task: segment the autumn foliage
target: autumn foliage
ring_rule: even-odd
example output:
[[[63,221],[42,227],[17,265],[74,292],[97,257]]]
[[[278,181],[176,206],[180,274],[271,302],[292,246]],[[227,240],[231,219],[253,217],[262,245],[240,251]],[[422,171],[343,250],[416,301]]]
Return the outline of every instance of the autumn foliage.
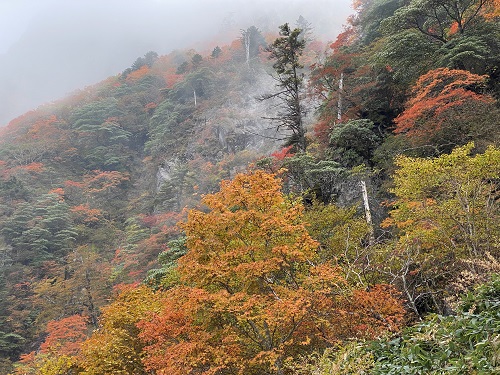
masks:
[[[487,77],[478,75],[462,70],[454,70],[446,68],[432,70],[420,77],[412,90],[413,94],[406,104],[406,110],[395,119],[396,127],[394,131],[398,134],[404,134],[413,144],[420,145],[428,143],[439,145],[449,142],[453,145],[462,144],[471,139],[477,139],[482,135],[487,136],[489,125],[485,116],[495,111],[493,98],[480,92],[484,89]]]
[[[202,202],[207,209],[190,211],[187,221],[182,226],[186,233],[188,252],[179,262],[178,270],[184,283],[169,291],[160,313],[140,323],[142,339],[147,343],[145,363],[148,369],[159,374],[184,374],[194,372],[205,374],[280,374],[288,358],[353,337],[372,337],[387,329],[397,330],[401,322],[403,310],[391,287],[378,287],[368,292],[359,291],[352,293],[336,265],[331,263],[320,263],[317,254],[318,243],[309,236],[302,218],[303,207],[299,202],[285,198],[280,191],[280,183],[274,176],[260,171],[249,174],[242,174],[222,183],[220,192],[205,196]],[[373,318],[375,310],[380,318]]]
[[[461,292],[499,267],[499,150],[488,146],[499,142],[499,0],[389,1],[355,0],[357,13],[326,52],[309,31],[295,35],[307,43],[298,73],[307,77],[307,99],[298,108],[308,130],[299,154],[280,142],[287,134],[277,134],[264,123],[274,104],[256,100],[275,83],[266,73],[272,68],[262,38],[251,51],[242,38],[208,51],[175,51],[164,57],[149,52],[121,74],[15,119],[0,134],[0,374],[60,375],[145,374],[233,375],[348,374],[364,371],[362,367],[297,370],[332,352],[342,357],[346,350],[382,336],[400,335],[400,327],[431,312],[449,312],[448,300],[461,275],[468,275]],[[444,10],[465,7],[456,20]],[[363,200],[359,179],[366,183],[368,200]],[[380,200],[393,197],[386,207]],[[452,150],[473,140],[475,144]],[[438,156],[428,159],[407,156]]]
[[[40,347],[42,353],[46,353],[50,352],[65,355],[74,355],[79,353],[82,342],[86,339],[87,319],[80,315],[74,315],[57,321],[52,321],[48,323],[47,328],[48,335],[47,337]]]

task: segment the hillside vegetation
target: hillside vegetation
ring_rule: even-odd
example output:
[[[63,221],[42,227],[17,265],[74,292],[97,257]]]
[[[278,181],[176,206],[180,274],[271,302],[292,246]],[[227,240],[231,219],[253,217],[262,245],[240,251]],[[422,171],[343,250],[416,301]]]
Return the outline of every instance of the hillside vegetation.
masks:
[[[500,212],[500,128],[500,9],[498,1],[368,0],[354,3],[356,12],[334,43],[326,46],[314,39],[314,28],[303,18],[280,27],[276,35],[264,35],[254,26],[245,29],[233,43],[201,51],[175,51],[164,57],[149,51],[123,72],[13,120],[0,135],[0,374],[215,374],[483,374],[500,372]]]

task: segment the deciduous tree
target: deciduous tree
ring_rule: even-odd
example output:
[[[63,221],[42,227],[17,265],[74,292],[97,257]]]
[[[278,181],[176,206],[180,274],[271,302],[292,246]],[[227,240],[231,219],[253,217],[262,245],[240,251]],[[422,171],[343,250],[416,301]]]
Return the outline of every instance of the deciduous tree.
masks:
[[[414,146],[426,146],[435,147],[438,153],[449,151],[454,147],[476,140],[483,143],[487,141],[494,142],[495,127],[500,119],[500,113],[495,106],[493,97],[480,93],[485,89],[486,76],[479,76],[463,70],[451,70],[447,68],[440,68],[429,72],[421,76],[413,88],[413,95],[407,102],[405,111],[395,119],[396,125],[395,134],[404,134]]]
[[[145,286],[132,286],[124,289],[109,306],[103,309],[99,329],[83,344],[80,365],[84,369],[83,374],[88,375],[115,374],[147,374],[142,363],[142,353],[143,345],[138,338],[139,330],[136,325],[141,319],[145,319],[148,315],[159,311],[160,305],[158,296]]]
[[[404,292],[409,306],[418,314],[430,309],[443,311],[442,299],[445,295],[449,280],[460,271],[457,259],[481,259],[488,253],[495,257],[499,257],[498,236],[500,229],[500,220],[498,203],[498,180],[500,176],[500,149],[489,147],[485,153],[471,156],[473,145],[469,144],[454,150],[450,155],[444,155],[434,159],[400,157],[395,161],[399,168],[394,175],[396,202],[385,224],[397,228],[398,243],[387,246],[387,254],[391,259],[380,265],[381,269],[391,275]]]
[[[183,374],[194,372],[205,374],[284,374],[284,361],[349,337],[378,334],[385,329],[397,329],[403,312],[390,287],[351,293],[338,268],[331,262],[321,263],[317,251],[318,244],[308,235],[302,216],[303,206],[297,201],[287,199],[280,191],[279,181],[272,175],[257,171],[252,173],[239,175],[232,181],[223,182],[219,193],[204,196],[203,203],[207,209],[190,211],[186,222],[182,226],[186,233],[188,253],[179,260],[178,270],[182,284],[169,290],[161,312],[152,318],[141,323],[141,337],[148,344],[145,348],[147,369],[158,373]],[[383,319],[374,318],[373,311],[380,313]]]

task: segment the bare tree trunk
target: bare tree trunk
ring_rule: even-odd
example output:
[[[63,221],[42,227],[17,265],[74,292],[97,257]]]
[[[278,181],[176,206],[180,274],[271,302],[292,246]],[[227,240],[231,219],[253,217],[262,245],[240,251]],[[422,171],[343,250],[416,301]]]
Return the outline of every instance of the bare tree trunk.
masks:
[[[338,89],[339,87],[338,102],[338,108],[337,119],[340,120],[341,120],[342,116],[342,110],[343,112],[342,103],[343,84],[343,73],[341,73],[339,83]]]
[[[375,242],[373,225],[369,203],[367,190],[365,181],[361,180],[360,182],[362,191],[363,200],[365,213],[366,221],[369,227],[369,245],[372,246]]]
[[[244,36],[244,40],[246,56],[246,62],[247,66],[249,66],[250,54],[250,33],[247,32]]]

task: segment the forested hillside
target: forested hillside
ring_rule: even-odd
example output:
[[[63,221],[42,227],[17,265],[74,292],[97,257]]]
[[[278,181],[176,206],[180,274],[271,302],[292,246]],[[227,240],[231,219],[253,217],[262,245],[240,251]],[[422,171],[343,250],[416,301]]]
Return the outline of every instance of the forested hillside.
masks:
[[[123,72],[67,97],[27,113],[0,130],[0,374],[276,374],[483,374],[500,372],[500,194],[500,4],[495,0],[356,0],[354,16],[347,20],[345,30],[328,44],[314,39],[314,26],[302,17],[278,28],[275,35],[265,35],[255,26],[247,28],[229,45],[207,46],[207,51],[176,51],[164,56],[149,51]]]

